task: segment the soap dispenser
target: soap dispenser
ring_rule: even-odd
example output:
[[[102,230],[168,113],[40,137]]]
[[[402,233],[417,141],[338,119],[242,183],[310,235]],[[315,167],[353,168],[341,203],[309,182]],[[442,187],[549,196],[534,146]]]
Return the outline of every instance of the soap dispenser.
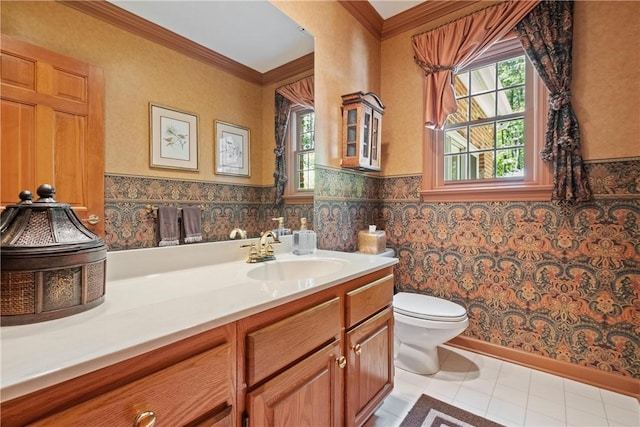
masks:
[[[300,230],[294,231],[293,236],[293,253],[297,255],[302,255],[311,254],[315,252],[316,248],[316,232],[307,229],[307,222],[306,218],[301,218],[301,223]]]
[[[274,221],[278,221],[278,228],[272,230],[272,232],[278,236],[279,237],[286,235],[291,235],[291,229],[285,228],[284,225],[284,218],[285,217],[281,216],[279,217],[271,219]]]

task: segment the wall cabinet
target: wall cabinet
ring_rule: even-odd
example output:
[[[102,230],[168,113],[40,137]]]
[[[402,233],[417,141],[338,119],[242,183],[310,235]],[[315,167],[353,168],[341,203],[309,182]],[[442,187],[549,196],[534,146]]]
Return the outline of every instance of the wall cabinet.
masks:
[[[343,151],[341,163],[342,167],[362,170],[381,171],[381,143],[382,117],[385,107],[375,93],[356,92],[342,96],[343,132],[342,147]]]

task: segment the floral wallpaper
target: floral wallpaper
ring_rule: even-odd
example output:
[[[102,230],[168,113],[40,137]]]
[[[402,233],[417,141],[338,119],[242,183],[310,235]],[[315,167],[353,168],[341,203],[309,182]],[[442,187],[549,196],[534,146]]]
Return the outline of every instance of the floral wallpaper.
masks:
[[[530,353],[640,379],[640,160],[587,164],[588,177],[595,196],[592,202],[572,206],[548,202],[422,203],[419,196],[421,176],[385,178],[368,177],[338,170],[321,169],[315,204],[318,232],[324,249],[355,250],[358,231],[371,223],[387,231],[387,245],[395,248],[400,261],[395,271],[397,290],[428,294],[452,300],[467,307],[471,324],[464,334],[470,337]]]
[[[296,205],[274,206],[275,193],[273,187],[260,187],[131,176],[115,175],[106,175],[105,180],[105,241],[110,251],[151,247],[157,246],[159,240],[156,215],[153,209],[159,206],[200,206],[202,210],[202,229],[203,241],[215,241],[228,240],[231,230],[237,227],[247,231],[248,237],[258,237],[263,230],[277,227],[277,223],[271,219],[284,215],[287,228],[299,229],[301,217],[308,218],[309,223],[313,223],[313,205]]]
[[[318,167],[314,205],[284,205],[282,210],[289,228],[298,229],[300,217],[306,216],[319,234],[319,248],[346,251],[357,250],[357,232],[373,224],[387,232],[387,245],[395,248],[400,261],[395,270],[397,290],[422,293],[450,299],[467,307],[471,324],[464,334],[472,338],[543,356],[634,378],[640,378],[640,165],[639,160],[591,163],[586,167],[595,200],[573,206],[550,202],[426,203],[419,198],[421,177],[417,175],[381,178],[347,170]],[[156,217],[145,206],[176,205],[198,205],[203,207],[202,226],[204,241],[225,240],[234,227],[246,228],[251,238],[275,224],[271,219],[282,214],[274,204],[274,188],[112,175],[106,176],[106,238],[109,251],[157,246]]]

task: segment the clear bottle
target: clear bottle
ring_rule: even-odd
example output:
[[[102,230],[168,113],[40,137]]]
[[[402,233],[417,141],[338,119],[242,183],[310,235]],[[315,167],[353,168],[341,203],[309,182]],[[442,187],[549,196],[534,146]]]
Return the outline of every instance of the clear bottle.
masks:
[[[293,253],[297,255],[302,255],[311,254],[315,252],[316,248],[316,232],[307,229],[307,223],[306,218],[301,218],[301,223],[300,230],[293,231]]]
[[[275,218],[272,218],[273,221],[278,221],[278,228],[272,230],[272,232],[276,234],[279,237],[286,235],[291,235],[291,229],[285,228],[284,223],[284,218],[283,216]]]

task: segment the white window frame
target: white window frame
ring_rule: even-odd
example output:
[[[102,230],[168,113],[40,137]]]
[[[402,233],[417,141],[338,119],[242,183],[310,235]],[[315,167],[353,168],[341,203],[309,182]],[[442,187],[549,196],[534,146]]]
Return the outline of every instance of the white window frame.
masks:
[[[542,161],[539,154],[544,146],[548,108],[548,92],[527,58],[527,87],[525,117],[525,172],[523,177],[456,181],[444,181],[444,132],[425,128],[424,133],[424,142],[423,177],[421,195],[423,200],[431,202],[464,201],[533,201],[550,200],[552,192],[552,176],[550,167]],[[524,53],[519,41],[513,33],[496,44],[467,68],[471,68],[510,58]]]
[[[285,202],[294,203],[309,203],[313,201],[314,189],[306,189],[302,190],[298,189],[298,178],[296,164],[297,155],[302,152],[311,152],[315,151],[315,142],[314,145],[314,150],[298,150],[299,146],[297,137],[299,136],[298,129],[299,115],[314,111],[306,107],[296,106],[291,109],[286,139],[287,155],[287,172],[288,180],[283,198]]]

